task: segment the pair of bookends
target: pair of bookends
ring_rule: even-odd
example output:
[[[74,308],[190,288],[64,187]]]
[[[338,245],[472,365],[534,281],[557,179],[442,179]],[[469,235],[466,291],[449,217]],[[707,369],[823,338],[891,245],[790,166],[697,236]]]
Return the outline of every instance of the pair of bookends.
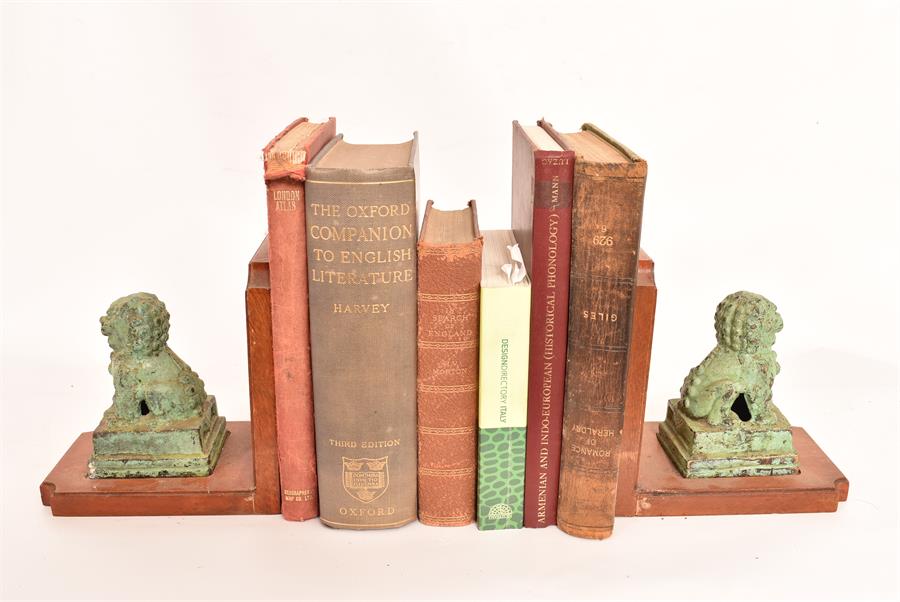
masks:
[[[772,401],[772,384],[780,369],[772,347],[784,324],[775,305],[763,296],[741,290],[728,296],[717,307],[715,318],[717,345],[703,361],[689,372],[680,391],[681,398],[669,400],[666,419],[659,427],[658,440],[682,475],[687,478],[786,475],[799,473],[798,458],[793,442],[791,426]]]
[[[203,382],[191,368],[168,347],[169,315],[163,302],[150,293],[137,293],[115,300],[101,320],[101,331],[107,338],[112,351],[109,371],[113,377],[115,392],[112,405],[107,409],[92,437],[93,452],[88,465],[88,477],[93,478],[174,477],[206,476],[211,474],[218,460],[227,434],[225,418],[218,415],[215,397],[206,393]]]

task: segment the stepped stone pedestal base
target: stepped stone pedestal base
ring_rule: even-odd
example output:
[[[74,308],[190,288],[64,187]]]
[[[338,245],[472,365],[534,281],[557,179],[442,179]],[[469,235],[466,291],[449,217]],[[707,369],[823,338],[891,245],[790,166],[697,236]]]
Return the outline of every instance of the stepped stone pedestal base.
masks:
[[[109,409],[93,434],[93,454],[88,464],[88,477],[93,478],[120,478],[208,476],[213,472],[220,455],[227,434],[225,418],[218,415],[214,395],[206,398],[200,415],[188,419],[160,424],[151,420],[124,428],[116,426],[112,418],[114,409]]]
[[[678,400],[670,400],[665,423],[661,423],[658,434],[659,443],[684,477],[691,478],[718,477],[768,476],[796,474],[799,470],[796,451],[793,444],[791,426],[776,407],[772,408],[777,419],[772,423],[738,422],[726,429],[712,426],[704,420],[694,420],[678,409]]]
[[[57,516],[124,516],[169,515],[254,514],[278,512],[263,500],[254,479],[254,455],[250,422],[229,422],[229,435],[225,440],[215,471],[211,475],[202,477],[127,478],[92,479],[87,476],[87,466],[92,450],[92,433],[81,434],[40,486],[42,502]]]

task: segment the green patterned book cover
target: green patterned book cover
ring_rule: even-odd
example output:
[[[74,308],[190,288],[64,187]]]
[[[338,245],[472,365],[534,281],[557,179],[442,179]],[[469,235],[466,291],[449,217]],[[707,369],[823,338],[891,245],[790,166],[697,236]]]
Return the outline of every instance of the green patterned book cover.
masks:
[[[531,289],[512,231],[486,231],[484,238],[480,309],[479,374],[479,454],[477,496],[477,525],[480,530],[522,528],[523,514],[530,307]]]

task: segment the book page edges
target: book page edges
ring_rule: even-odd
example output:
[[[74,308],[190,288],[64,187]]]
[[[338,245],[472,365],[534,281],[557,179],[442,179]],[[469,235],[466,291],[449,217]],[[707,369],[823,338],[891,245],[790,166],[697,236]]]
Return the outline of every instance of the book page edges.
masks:
[[[641,158],[627,147],[596,126],[590,123],[584,123],[581,127],[581,131],[587,131],[597,136],[618,150],[630,160],[635,163],[644,162]]]
[[[469,245],[482,239],[478,225],[476,205],[475,200],[470,200],[467,204],[466,208],[453,210],[442,210],[435,208],[433,200],[427,200],[419,238],[419,245],[430,247],[447,247]],[[441,236],[441,232],[432,232],[436,227],[435,222],[436,218],[440,222],[458,221],[457,226],[464,219],[468,230],[464,235],[449,237],[455,240],[443,240],[447,236]]]
[[[268,143],[263,150],[264,168],[264,181],[270,181],[285,178],[301,181],[305,180],[306,170],[308,165],[335,135],[336,131],[336,117],[329,117],[327,121],[321,123],[304,139],[302,152],[304,153],[303,161],[288,167],[270,165],[269,156],[279,141],[297,126],[310,120],[306,117],[301,117],[290,124]]]

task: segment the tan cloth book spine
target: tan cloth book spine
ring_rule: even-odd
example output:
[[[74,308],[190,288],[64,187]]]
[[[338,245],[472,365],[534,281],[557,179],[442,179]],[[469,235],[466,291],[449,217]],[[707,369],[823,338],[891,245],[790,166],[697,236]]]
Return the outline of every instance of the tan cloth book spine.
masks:
[[[353,145],[336,138],[320,153],[307,170],[306,201],[310,318],[320,518],[326,525],[339,528],[366,529],[398,527],[416,519],[416,139],[397,145]]]

